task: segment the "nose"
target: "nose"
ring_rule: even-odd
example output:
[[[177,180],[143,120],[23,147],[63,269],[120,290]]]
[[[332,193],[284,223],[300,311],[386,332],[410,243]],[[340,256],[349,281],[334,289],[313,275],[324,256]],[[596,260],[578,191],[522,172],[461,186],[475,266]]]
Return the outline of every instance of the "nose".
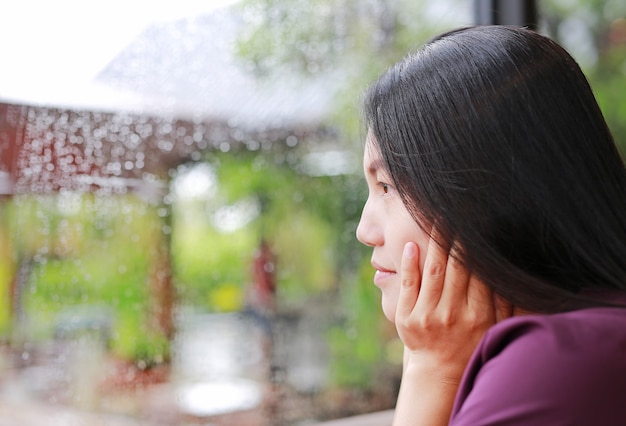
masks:
[[[372,247],[379,245],[382,245],[382,231],[376,221],[374,213],[368,200],[365,204],[361,216],[356,232],[357,239],[363,244]]]

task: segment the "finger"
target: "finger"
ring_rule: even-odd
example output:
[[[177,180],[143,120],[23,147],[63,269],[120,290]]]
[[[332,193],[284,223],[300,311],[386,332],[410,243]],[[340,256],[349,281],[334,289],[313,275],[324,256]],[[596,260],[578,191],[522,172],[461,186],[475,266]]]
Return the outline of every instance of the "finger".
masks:
[[[420,294],[417,302],[421,309],[434,310],[439,303],[442,293],[448,259],[448,253],[436,242],[437,236],[436,232],[433,228],[426,255],[421,283]]]
[[[401,261],[401,283],[396,313],[396,320],[401,319],[408,318],[413,310],[417,301],[420,290],[420,281],[421,277],[419,269],[419,250],[417,245],[413,242],[409,242],[405,244]],[[396,324],[402,323],[399,320]]]
[[[446,304],[446,306],[455,307],[463,306],[467,303],[468,297],[468,292],[470,280],[470,272],[455,255],[449,254],[446,266],[444,282],[440,304]]]

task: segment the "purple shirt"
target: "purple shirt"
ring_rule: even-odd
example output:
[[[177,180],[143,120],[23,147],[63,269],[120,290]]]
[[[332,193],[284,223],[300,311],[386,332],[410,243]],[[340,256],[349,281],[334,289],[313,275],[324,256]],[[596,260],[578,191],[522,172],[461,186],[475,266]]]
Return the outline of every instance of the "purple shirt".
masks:
[[[593,308],[564,313],[545,315],[531,315],[511,318],[494,325],[485,335],[471,358],[457,393],[450,424],[455,426],[504,425],[626,425],[626,309],[614,308]]]

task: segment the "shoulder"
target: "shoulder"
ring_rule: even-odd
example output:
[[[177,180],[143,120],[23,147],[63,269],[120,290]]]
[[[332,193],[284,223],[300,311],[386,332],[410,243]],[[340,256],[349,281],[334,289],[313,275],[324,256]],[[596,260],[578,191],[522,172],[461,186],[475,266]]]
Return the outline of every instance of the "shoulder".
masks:
[[[497,324],[488,331],[472,357],[461,385],[453,413],[453,424],[513,424],[542,423],[555,421],[562,422],[566,415],[573,419],[569,424],[603,424],[609,424],[619,418],[621,423],[626,416],[626,408],[623,403],[626,398],[626,309],[608,308],[595,308],[552,315],[534,315],[512,318]]]
[[[503,351],[511,355],[524,351],[529,347],[541,346],[543,355],[557,355],[561,356],[569,354],[578,358],[587,357],[595,353],[599,355],[603,354],[612,356],[604,350],[614,347],[623,349],[626,338],[626,309],[616,308],[593,308],[563,313],[547,315],[529,315],[511,318],[492,327],[486,334],[480,345],[480,355],[485,359],[493,357]]]

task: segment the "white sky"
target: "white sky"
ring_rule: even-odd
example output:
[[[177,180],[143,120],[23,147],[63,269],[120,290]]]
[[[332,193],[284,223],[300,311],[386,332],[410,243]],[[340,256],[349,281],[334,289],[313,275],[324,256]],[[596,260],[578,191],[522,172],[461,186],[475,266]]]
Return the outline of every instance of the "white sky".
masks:
[[[99,71],[103,68],[150,23],[192,16],[233,3],[238,0],[118,0],[96,1],[74,0],[21,0],[6,2],[0,8],[0,99],[42,104],[63,105],[79,105],[133,103],[133,95],[112,92],[110,88],[99,86],[92,82]]]
[[[5,0],[0,7],[0,102],[9,102],[58,107],[70,107],[115,110],[121,109],[148,111],[156,105],[167,105],[166,99],[150,99],[135,92],[114,88],[96,80],[96,76],[151,23],[162,21],[170,21],[193,16],[235,3],[240,0]],[[427,13],[436,19],[449,18],[460,13],[450,2],[428,2]],[[281,100],[280,106],[288,104]],[[467,13],[463,12],[459,15],[464,17]],[[237,112],[242,113],[239,106]]]

